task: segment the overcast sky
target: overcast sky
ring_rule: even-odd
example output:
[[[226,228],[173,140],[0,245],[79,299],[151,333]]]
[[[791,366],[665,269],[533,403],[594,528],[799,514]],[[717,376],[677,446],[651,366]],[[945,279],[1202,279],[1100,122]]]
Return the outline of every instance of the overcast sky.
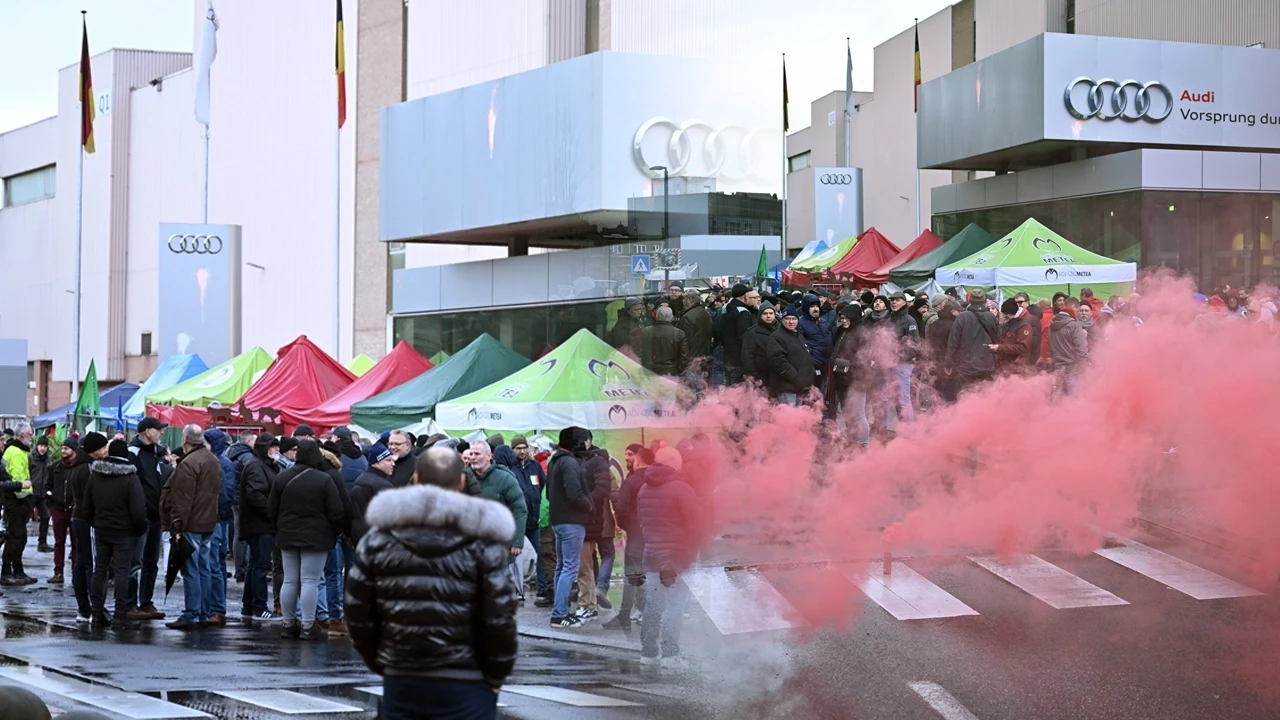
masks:
[[[56,75],[59,69],[79,61],[80,9],[88,10],[91,51],[94,55],[113,47],[188,52],[192,50],[194,1],[185,0],[0,0],[0,133],[49,117],[56,113]],[[776,18],[751,29],[742,40],[758,47],[760,53],[777,57],[786,52],[793,131],[808,122],[807,103],[831,91],[845,88],[845,36],[852,36],[855,90],[872,90],[873,46],[910,27],[913,17],[925,18],[952,3],[946,0],[772,0],[779,9]]]

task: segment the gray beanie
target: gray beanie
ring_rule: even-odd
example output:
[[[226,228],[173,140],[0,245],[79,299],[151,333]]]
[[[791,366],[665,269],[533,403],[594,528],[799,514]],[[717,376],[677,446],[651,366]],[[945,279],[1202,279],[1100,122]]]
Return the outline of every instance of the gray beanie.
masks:
[[[776,310],[774,305],[766,300],[761,302],[758,309],[759,312],[763,312],[765,310]]]

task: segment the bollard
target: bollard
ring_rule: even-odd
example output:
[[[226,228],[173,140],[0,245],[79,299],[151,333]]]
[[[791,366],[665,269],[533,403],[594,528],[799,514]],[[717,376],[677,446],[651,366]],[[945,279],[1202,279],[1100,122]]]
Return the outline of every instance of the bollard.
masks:
[[[886,550],[883,556],[883,575],[892,575],[892,556],[891,552]]]

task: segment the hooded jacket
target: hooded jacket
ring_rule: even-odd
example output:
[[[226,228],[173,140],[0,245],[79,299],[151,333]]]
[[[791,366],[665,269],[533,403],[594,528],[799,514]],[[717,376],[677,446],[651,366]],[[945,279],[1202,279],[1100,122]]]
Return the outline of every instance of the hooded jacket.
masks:
[[[612,478],[610,456],[606,449],[594,448],[575,452],[582,464],[584,486],[590,497],[594,509],[589,520],[585,525],[586,530],[585,539],[596,541],[604,539],[606,535],[605,528],[613,526],[612,517],[607,521],[605,516],[610,513],[609,501],[612,488]]]
[[[955,311],[960,310],[959,306],[952,300],[947,300],[939,309],[938,314],[931,324],[927,326],[926,341],[931,357],[945,368],[950,333],[956,320]]]
[[[684,332],[670,322],[658,322],[652,326],[644,329],[640,336],[638,352],[642,365],[656,374],[672,376],[681,374],[689,364],[690,350],[688,339]]]
[[[71,510],[72,502],[70,494],[70,479],[80,450],[76,449],[75,453],[66,461],[59,458],[58,462],[52,464],[50,469],[47,490],[50,505],[55,509],[62,511]]]
[[[347,534],[349,530],[349,525],[352,514],[349,493],[342,476],[342,463],[338,455],[321,446],[321,456],[323,461],[317,469],[326,473],[334,483],[344,512],[343,527],[343,535]]]
[[[738,298],[732,298],[724,308],[720,322],[719,338],[724,350],[724,362],[728,366],[745,368],[745,360],[743,356],[745,336],[757,319],[757,313]]]
[[[181,458],[168,483],[162,488],[160,498],[160,515],[164,528],[179,532],[212,533],[218,522],[219,502],[222,494],[223,477],[221,464],[205,445],[188,452]]]
[[[517,594],[511,579],[509,541],[517,529],[514,519],[501,504],[429,485],[417,485],[378,493],[366,511],[370,529],[359,544],[347,578],[345,616],[353,645],[371,671],[381,675],[402,675],[484,681],[495,689],[501,686],[514,667],[517,651]]]
[[[204,436],[211,453],[217,458],[222,475],[222,484],[218,507],[218,522],[231,522],[234,518],[234,510],[236,491],[236,469],[234,464],[227,456],[229,444],[229,437],[219,429],[213,428],[204,431]]]
[[[805,296],[801,305],[798,332],[808,348],[813,367],[820,370],[826,367],[834,340],[835,312],[820,313],[818,319],[814,319],[809,315],[810,308],[817,306],[821,311],[821,301],[816,295],[810,294]]]
[[[273,533],[273,520],[269,510],[269,499],[272,486],[278,473],[277,466],[269,456],[271,440],[261,435],[246,458],[242,452],[239,458],[242,462],[238,480],[239,486],[238,490],[240,515],[240,536],[246,538]],[[247,447],[242,444],[234,447]]]
[[[753,316],[753,321],[742,337],[740,356],[740,364],[746,376],[767,384],[769,380],[768,342],[770,337],[778,328],[777,316],[775,311],[775,322],[767,324],[757,315]]]
[[[669,568],[679,572],[689,567],[697,554],[700,535],[698,528],[701,523],[701,502],[694,491],[682,478],[679,472],[666,465],[656,464],[646,468],[643,485],[637,493],[637,507],[645,543],[643,562],[646,571],[656,572]]]
[[[1074,366],[1087,358],[1089,353],[1086,331],[1081,323],[1064,310],[1054,316],[1050,324],[1049,346],[1051,358],[1056,368],[1062,368]]]
[[[103,538],[120,539],[142,535],[147,529],[145,498],[137,470],[129,458],[109,457],[90,463],[90,480],[83,499],[84,513],[97,534]]]
[[[850,328],[837,328],[832,356],[832,372],[830,381],[836,391],[846,392],[851,388],[862,390],[868,390],[874,387],[880,376],[880,371],[873,358],[859,356],[866,339],[869,326],[865,321],[860,307],[856,305],[848,305],[839,312],[850,319]]]
[[[770,386],[774,392],[800,394],[807,392],[815,383],[815,365],[812,360],[808,346],[797,331],[790,331],[780,324],[779,328],[770,336],[767,353],[770,375]]]
[[[612,495],[612,501],[618,526],[627,534],[627,555],[634,555],[643,550],[643,531],[637,504],[637,498],[640,488],[644,485],[646,473],[650,465],[631,471]]]
[[[67,496],[72,512],[72,519],[87,522],[91,519],[85,511],[83,499],[90,481],[90,465],[95,459],[81,449],[77,447],[74,461],[69,473],[68,478]]]
[[[1038,357],[1039,348],[1032,328],[1037,326],[1038,321],[1030,316],[1028,312],[1021,310],[1021,314],[1008,321],[1001,331],[996,356],[1001,371],[1019,373],[1028,371]]]
[[[143,442],[140,437],[136,437],[130,442],[129,451],[138,473],[147,503],[148,521],[158,521],[160,517],[159,513],[161,493],[165,483],[165,473],[162,468],[167,451],[160,444],[150,445]]]
[[[369,464],[360,448],[350,439],[338,438],[335,443],[338,451],[337,455],[341,465],[341,476],[348,494],[358,478],[369,469]]]
[[[366,517],[367,509],[374,498],[383,491],[393,489],[390,477],[375,467],[371,467],[361,475],[354,484],[350,492],[352,511],[350,536],[352,543],[357,543],[370,529]]]
[[[713,318],[704,305],[700,304],[691,308],[682,315],[677,323],[677,327],[686,334],[689,350],[689,354],[692,359],[710,357],[714,332]]]
[[[3,463],[11,481],[16,482],[20,484],[30,480],[30,458],[31,448],[15,438],[7,441],[2,457]],[[4,501],[5,505],[16,504],[26,505],[32,493],[32,489],[18,487],[21,489],[4,492]]]
[[[550,458],[548,470],[547,498],[549,506],[549,520],[552,526],[562,524],[577,524],[585,526],[589,523],[595,507],[591,497],[589,487],[584,480],[582,463],[573,453],[560,447]]]
[[[955,370],[958,375],[972,378],[987,377],[994,373],[995,367],[994,355],[987,346],[997,343],[999,336],[998,323],[986,305],[970,304],[967,310],[958,315],[949,334],[946,356],[946,365]]]
[[[39,453],[38,444],[31,449],[29,457],[29,468],[32,496],[36,498],[46,498],[49,475],[51,468],[48,450],[43,454]]]
[[[342,484],[340,478],[336,482],[323,468],[326,461],[315,441],[307,440],[300,443],[295,465],[277,476],[268,499],[268,516],[272,519],[275,530],[275,546],[283,550],[295,550],[311,552],[328,552],[335,546],[338,537],[343,533],[346,514],[337,486]]]
[[[524,531],[528,517],[528,510],[524,494],[516,477],[506,466],[493,462],[483,474],[477,473],[481,491],[480,497],[498,502],[507,508],[514,518],[516,529],[513,535],[508,538],[512,548],[524,548]]]

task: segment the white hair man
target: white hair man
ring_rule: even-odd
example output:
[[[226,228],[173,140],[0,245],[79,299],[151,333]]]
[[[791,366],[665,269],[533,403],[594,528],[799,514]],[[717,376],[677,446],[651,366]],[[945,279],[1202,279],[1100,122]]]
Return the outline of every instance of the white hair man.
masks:
[[[187,542],[193,552],[182,569],[185,603],[183,615],[166,625],[173,629],[189,630],[208,626],[211,614],[213,572],[225,572],[225,563],[214,557],[213,533],[218,521],[219,500],[222,484],[222,474],[220,463],[207,446],[202,426],[192,424],[183,427],[183,455],[169,482],[162,492],[160,507],[162,521],[173,539]]]

